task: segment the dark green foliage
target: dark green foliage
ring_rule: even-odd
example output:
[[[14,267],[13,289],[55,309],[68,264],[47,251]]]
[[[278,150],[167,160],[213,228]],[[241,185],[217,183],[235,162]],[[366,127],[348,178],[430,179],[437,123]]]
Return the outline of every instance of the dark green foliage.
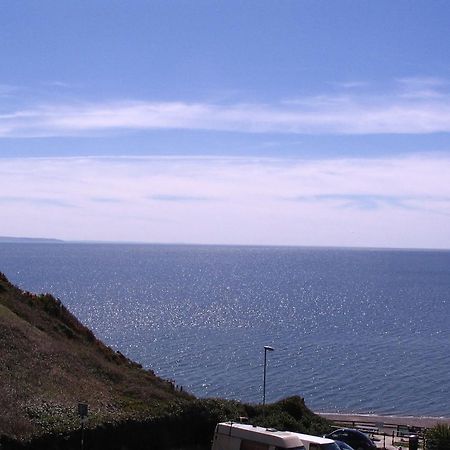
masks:
[[[293,431],[307,434],[322,435],[330,431],[331,429],[329,421],[313,413],[304,403],[304,399],[298,396],[293,396],[272,404],[266,405],[265,414],[263,414],[263,409],[262,405],[247,407],[247,415],[252,423],[263,426],[275,428],[281,430]]]
[[[200,399],[189,406],[189,410],[198,414],[200,413],[206,419],[215,425],[219,422],[236,420],[244,414],[245,410],[244,405],[236,401],[216,399]]]
[[[426,450],[450,450],[450,425],[446,424],[438,424],[426,431]]]

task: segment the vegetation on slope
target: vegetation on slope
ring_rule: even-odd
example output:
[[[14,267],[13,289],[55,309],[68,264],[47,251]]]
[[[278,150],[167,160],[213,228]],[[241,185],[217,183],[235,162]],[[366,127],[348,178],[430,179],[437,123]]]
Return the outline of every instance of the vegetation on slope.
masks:
[[[10,284],[4,276],[0,274],[0,411],[0,433],[20,437],[49,432],[69,430],[79,426],[76,408],[78,402],[89,402],[91,424],[129,419],[146,419],[163,414],[173,405],[182,404],[192,399],[188,394],[177,392],[170,383],[161,379],[98,341],[92,332],[84,326],[56,299],[50,295],[36,295],[22,291]]]
[[[427,430],[426,434],[427,450],[450,450],[450,425],[441,423]]]
[[[328,422],[312,413],[300,397],[293,397],[268,406],[264,417],[260,406],[243,404],[239,402],[216,399],[197,399],[185,392],[178,392],[171,383],[158,377],[102,343],[64,307],[61,302],[49,294],[37,295],[20,290],[9,283],[5,276],[0,274],[0,435],[15,440],[28,440],[41,436],[75,432],[80,426],[76,408],[79,402],[89,403],[89,426],[91,430],[107,427],[118,429],[126,424],[128,430],[141,424],[155,424],[189,428],[191,435],[200,433],[207,443],[218,421],[233,420],[240,416],[247,416],[254,423],[296,431],[322,433],[328,430]]]

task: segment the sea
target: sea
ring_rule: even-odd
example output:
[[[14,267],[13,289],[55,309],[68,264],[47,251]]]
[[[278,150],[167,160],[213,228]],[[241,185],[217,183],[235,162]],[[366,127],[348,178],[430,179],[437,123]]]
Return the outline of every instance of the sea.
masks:
[[[450,251],[280,247],[55,243],[0,243],[0,271],[22,289],[38,293],[49,292],[58,298],[105,343],[186,390],[200,397],[220,397],[255,403],[262,402],[264,361],[264,345],[275,349],[267,352],[266,401],[275,401],[294,394],[304,397],[307,405],[315,411],[329,412],[450,417]]]

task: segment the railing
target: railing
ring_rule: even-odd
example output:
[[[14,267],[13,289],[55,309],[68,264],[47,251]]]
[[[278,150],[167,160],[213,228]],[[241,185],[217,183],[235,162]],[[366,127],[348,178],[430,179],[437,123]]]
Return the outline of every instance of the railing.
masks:
[[[386,438],[391,441],[391,446],[407,448],[409,447],[409,437],[413,435],[418,437],[418,441],[419,447],[425,448],[425,434],[426,428],[417,426],[409,426],[404,424],[400,424],[358,420],[333,420],[334,428],[354,428],[368,435],[378,442],[383,441],[383,448],[386,448]]]

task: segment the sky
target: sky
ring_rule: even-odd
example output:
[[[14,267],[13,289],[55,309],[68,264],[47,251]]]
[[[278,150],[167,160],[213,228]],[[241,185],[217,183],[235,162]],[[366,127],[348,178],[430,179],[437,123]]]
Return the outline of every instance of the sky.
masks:
[[[450,48],[447,35],[450,28],[450,3],[446,0],[335,0],[247,0],[61,1],[4,0],[0,8],[0,236],[42,237],[75,240],[177,243],[422,248],[450,249]]]

